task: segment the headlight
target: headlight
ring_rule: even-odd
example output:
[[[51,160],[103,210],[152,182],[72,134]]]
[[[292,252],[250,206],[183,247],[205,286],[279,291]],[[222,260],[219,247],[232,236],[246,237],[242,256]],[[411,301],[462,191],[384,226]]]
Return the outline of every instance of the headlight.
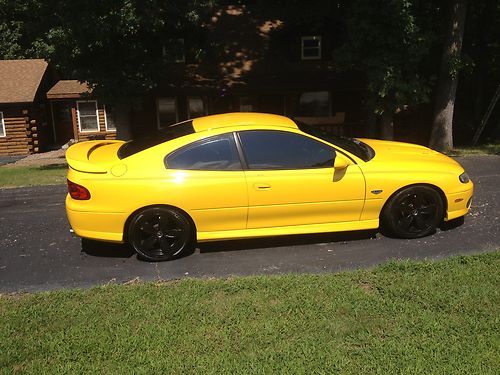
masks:
[[[467,183],[471,180],[470,179],[467,173],[465,172],[463,173],[459,176],[459,178],[460,182],[465,183]]]

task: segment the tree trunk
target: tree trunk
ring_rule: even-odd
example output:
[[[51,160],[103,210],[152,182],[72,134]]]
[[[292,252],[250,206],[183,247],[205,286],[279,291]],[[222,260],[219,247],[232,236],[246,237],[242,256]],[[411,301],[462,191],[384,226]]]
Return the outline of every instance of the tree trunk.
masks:
[[[385,140],[393,140],[394,138],[393,120],[394,114],[392,111],[386,111],[388,110],[384,111],[381,117],[381,138]]]
[[[451,0],[448,21],[449,22],[448,33],[444,47],[441,64],[439,81],[436,89],[434,118],[431,132],[430,147],[442,151],[447,151],[453,149],[453,120],[454,106],[458,81],[458,74],[453,65],[460,57],[465,23],[467,0]]]

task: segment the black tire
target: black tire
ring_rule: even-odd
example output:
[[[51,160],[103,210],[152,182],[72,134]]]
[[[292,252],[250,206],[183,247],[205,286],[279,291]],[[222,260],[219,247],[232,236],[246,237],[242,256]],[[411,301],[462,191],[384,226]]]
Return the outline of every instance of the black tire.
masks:
[[[162,261],[171,260],[179,257],[192,251],[194,247],[195,230],[190,220],[181,212],[172,208],[166,207],[150,207],[136,213],[130,222],[128,232],[128,238],[129,242],[140,258],[150,261]]]
[[[385,206],[381,216],[381,225],[383,233],[397,237],[410,239],[423,237],[435,233],[437,226],[442,222],[444,209],[442,199],[439,193],[434,189],[428,186],[413,186],[404,189],[395,194]]]

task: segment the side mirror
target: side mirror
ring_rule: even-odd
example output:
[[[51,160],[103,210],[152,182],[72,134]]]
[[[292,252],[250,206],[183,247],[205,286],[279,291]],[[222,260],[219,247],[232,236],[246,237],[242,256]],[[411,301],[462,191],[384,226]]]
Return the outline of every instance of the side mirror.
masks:
[[[334,169],[340,169],[338,170],[346,169],[351,163],[349,160],[338,153],[337,152],[334,163]]]

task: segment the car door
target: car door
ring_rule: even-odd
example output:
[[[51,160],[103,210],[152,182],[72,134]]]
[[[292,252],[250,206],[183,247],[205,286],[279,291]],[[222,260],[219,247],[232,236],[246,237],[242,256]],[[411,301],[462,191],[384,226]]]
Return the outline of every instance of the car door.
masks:
[[[354,221],[358,221],[363,207],[365,194],[365,181],[360,168],[354,163],[341,171],[336,171],[333,167],[336,155],[334,147],[302,134],[288,131],[264,130],[239,131],[238,135],[246,165],[245,174],[248,188],[249,206],[247,228],[261,228]]]
[[[247,188],[233,133],[213,136],[191,143],[171,153],[165,157],[165,164],[170,183],[169,188],[170,196],[166,198],[173,204],[186,209],[195,222],[198,232],[245,229],[247,220],[248,201],[247,194]]]

